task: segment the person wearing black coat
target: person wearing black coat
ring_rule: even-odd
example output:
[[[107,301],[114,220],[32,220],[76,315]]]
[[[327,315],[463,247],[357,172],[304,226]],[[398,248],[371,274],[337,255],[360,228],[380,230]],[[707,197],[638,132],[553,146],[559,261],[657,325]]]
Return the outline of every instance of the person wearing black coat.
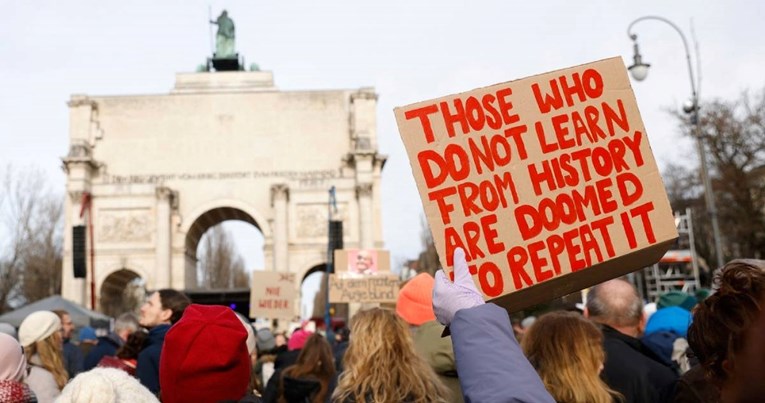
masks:
[[[602,376],[607,385],[624,396],[624,403],[642,403],[667,402],[671,401],[678,378],[677,373],[662,362],[662,360],[638,339],[645,325],[642,301],[633,285],[623,280],[617,279],[602,283],[591,288],[587,297],[585,316],[601,325],[604,338],[604,348],[606,355]]]

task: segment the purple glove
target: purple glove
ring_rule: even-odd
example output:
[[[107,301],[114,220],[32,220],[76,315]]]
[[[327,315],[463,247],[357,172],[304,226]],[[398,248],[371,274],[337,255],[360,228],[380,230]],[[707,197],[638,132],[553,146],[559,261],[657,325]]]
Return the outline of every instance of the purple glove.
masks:
[[[440,269],[436,274],[433,295],[433,310],[438,321],[445,326],[449,325],[457,311],[470,308],[484,304],[483,296],[478,290],[469,271],[465,256],[464,250],[460,248],[456,248],[454,255],[454,268],[455,280],[452,284],[447,275]]]

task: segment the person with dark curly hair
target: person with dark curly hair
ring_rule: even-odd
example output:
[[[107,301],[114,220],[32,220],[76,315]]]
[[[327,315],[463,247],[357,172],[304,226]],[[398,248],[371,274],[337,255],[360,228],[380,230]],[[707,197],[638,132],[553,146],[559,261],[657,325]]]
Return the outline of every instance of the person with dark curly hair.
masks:
[[[688,333],[688,342],[703,368],[706,379],[718,388],[720,402],[761,402],[765,397],[765,344],[762,340],[765,335],[765,260],[736,259],[730,262],[716,273],[714,281],[716,292],[698,305],[694,311],[693,320]]]
[[[104,356],[99,362],[97,366],[99,367],[114,368],[122,370],[132,376],[136,376],[136,368],[138,355],[145,345],[149,333],[142,330],[137,330],[129,335],[127,341],[119,348],[114,356]]]

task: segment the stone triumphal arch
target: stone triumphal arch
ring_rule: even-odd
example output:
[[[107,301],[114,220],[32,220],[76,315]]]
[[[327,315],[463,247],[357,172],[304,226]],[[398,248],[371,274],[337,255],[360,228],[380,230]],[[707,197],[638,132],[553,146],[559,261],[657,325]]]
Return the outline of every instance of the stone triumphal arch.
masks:
[[[383,247],[380,208],[380,174],[386,158],[377,152],[376,113],[377,96],[371,87],[352,90],[280,91],[274,86],[272,73],[261,71],[177,73],[175,87],[165,95],[99,96],[73,95],[68,103],[70,112],[70,149],[63,163],[68,176],[65,221],[63,296],[89,306],[91,275],[95,280],[96,299],[138,277],[144,278],[148,290],[169,287],[183,290],[195,283],[196,248],[204,231],[225,220],[241,220],[256,226],[264,235],[265,270],[294,272],[299,282],[310,269],[326,261],[328,188],[335,185],[339,219],[343,219],[345,247],[378,248]],[[72,256],[72,227],[76,225],[92,226],[94,253],[92,269],[89,255],[87,278],[74,278]]]

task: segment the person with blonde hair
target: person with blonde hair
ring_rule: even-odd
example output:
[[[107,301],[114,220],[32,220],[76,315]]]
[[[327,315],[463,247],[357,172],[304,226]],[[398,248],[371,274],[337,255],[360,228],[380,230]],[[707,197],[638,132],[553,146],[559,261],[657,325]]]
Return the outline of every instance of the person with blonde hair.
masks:
[[[407,324],[393,311],[379,308],[373,308],[356,314],[351,322],[350,343],[343,359],[344,372],[340,375],[338,385],[333,396],[333,401],[342,403],[387,402],[406,402],[411,403],[434,402],[448,402],[449,392],[426,361],[417,354]]]
[[[23,346],[28,364],[31,368],[26,382],[35,394],[40,403],[52,402],[59,394],[68,381],[68,377],[63,360],[63,353],[62,324],[60,319],[55,313],[48,311],[37,311],[27,316],[21,324],[19,330],[19,342]]]
[[[620,400],[620,395],[608,387],[599,376],[606,357],[602,346],[603,336],[598,327],[577,313],[560,311],[546,314],[536,320],[526,332],[521,342],[521,346],[525,355],[537,371],[547,389],[557,402],[574,403],[607,403]]]

